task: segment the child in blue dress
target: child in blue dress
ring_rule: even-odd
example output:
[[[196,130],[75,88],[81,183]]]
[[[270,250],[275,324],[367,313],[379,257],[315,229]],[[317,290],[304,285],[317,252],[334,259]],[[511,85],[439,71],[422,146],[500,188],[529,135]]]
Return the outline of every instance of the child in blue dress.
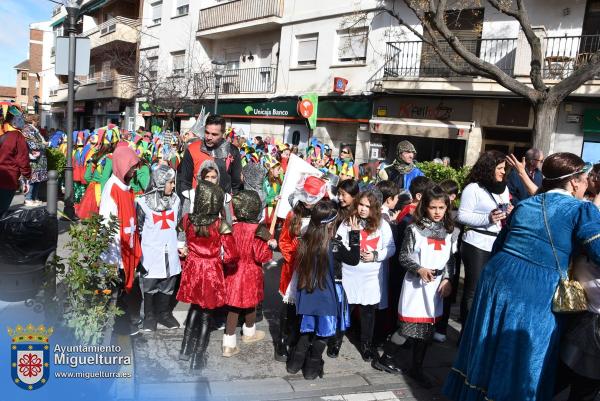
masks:
[[[293,375],[302,369],[305,380],[311,380],[323,375],[324,362],[322,358],[328,339],[335,335],[337,329],[343,331],[349,326],[349,310],[341,284],[341,263],[356,266],[360,260],[360,227],[356,216],[349,219],[351,229],[349,239],[349,251],[342,243],[340,238],[334,238],[337,211],[334,202],[327,200],[321,200],[314,206],[308,227],[299,245],[295,260],[298,277],[298,290],[296,302],[296,311],[300,318],[300,337],[287,362],[287,371]]]

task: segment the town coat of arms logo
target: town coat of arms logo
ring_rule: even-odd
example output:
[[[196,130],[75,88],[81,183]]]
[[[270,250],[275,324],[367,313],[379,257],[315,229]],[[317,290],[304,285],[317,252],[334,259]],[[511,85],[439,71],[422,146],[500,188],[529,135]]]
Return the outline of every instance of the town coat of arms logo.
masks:
[[[11,338],[11,374],[13,382],[22,389],[29,390],[35,390],[47,383],[50,375],[49,338],[53,333],[53,328],[47,328],[43,325],[37,326],[30,324],[25,327],[18,325],[13,329],[8,327],[8,333]]]

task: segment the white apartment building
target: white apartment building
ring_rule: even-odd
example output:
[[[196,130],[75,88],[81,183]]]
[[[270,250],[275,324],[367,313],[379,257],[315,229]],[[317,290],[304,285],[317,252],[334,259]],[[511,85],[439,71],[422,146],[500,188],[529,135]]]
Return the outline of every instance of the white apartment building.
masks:
[[[533,112],[528,104],[494,82],[484,78],[459,76],[453,73],[414,35],[402,27],[401,34],[388,41],[380,95],[373,102],[374,117],[371,123],[371,144],[393,149],[402,136],[409,135],[420,153],[426,158],[447,156],[472,165],[481,151],[491,149],[522,155],[532,144]],[[547,84],[552,85],[573,72],[594,52],[600,50],[600,0],[575,0],[568,2],[557,0],[527,0],[526,4],[532,25],[542,40],[544,64],[543,75]],[[529,82],[530,50],[517,21],[506,16],[483,2],[485,7],[476,9],[471,13],[463,13],[453,29],[465,44],[481,58],[494,64],[523,82]],[[600,80],[591,80],[575,91],[561,106],[552,138],[551,152],[566,151],[585,155],[588,160],[598,161],[600,157],[600,126],[593,124],[600,112]],[[408,9],[399,11],[416,29],[422,30],[417,21]],[[402,7],[401,1],[397,1],[397,7]]]
[[[82,18],[77,28],[80,36],[90,38],[90,67],[88,76],[76,76],[74,115],[75,129],[101,127],[112,121],[127,129],[134,129],[135,119],[134,86],[132,82],[137,60],[137,51],[140,33],[140,0],[84,0],[81,5]],[[59,76],[57,84],[50,88],[49,99],[52,123],[50,126],[64,129],[66,124],[67,76]],[[54,10],[51,24],[54,38],[65,35],[64,23],[66,16],[66,9],[58,5]],[[54,70],[55,50],[54,43],[50,49],[52,68]]]
[[[376,9],[382,2],[375,0],[232,0],[150,0],[143,2],[140,58],[149,57],[158,74],[173,75],[173,70],[189,69],[198,76],[190,107],[180,113],[177,129],[185,130],[192,125],[202,102],[212,112],[216,80],[210,71],[212,61],[218,60],[227,64],[220,81],[218,110],[240,134],[250,137],[261,135],[304,146],[311,135],[338,148],[342,143],[354,145],[356,161],[362,162],[376,158],[392,159],[396,144],[407,137],[414,143],[422,160],[449,155],[456,165],[472,164],[482,150],[493,149],[521,154],[531,145],[533,114],[528,104],[494,82],[483,78],[455,76],[422,42],[388,15]],[[568,3],[558,0],[528,0],[527,5],[532,23],[544,42],[544,78],[551,84],[570,74],[600,46],[600,0],[574,0]],[[475,53],[522,80],[528,81],[529,63],[528,48],[517,22],[487,6],[464,13],[452,28]],[[589,154],[600,141],[600,128],[592,124],[598,112],[599,81],[593,79],[573,93],[561,107],[552,141],[552,150]],[[308,93],[319,94],[317,128],[311,133],[296,109],[298,97]],[[421,31],[417,19],[397,0],[396,7],[405,20]],[[151,113],[138,101],[137,125],[147,125]],[[342,94],[334,90],[334,78],[342,78],[347,84]]]

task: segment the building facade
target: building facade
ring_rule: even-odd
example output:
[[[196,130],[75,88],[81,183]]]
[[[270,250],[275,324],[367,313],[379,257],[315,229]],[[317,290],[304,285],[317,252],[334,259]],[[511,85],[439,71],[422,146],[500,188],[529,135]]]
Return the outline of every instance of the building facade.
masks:
[[[90,62],[88,75],[76,77],[75,90],[74,120],[76,129],[92,128],[103,126],[110,122],[116,123],[127,129],[134,129],[135,117],[134,99],[135,95],[134,73],[137,66],[138,50],[140,31],[140,0],[84,0],[80,11],[83,16],[78,27],[79,36],[90,39]],[[49,98],[54,125],[64,128],[66,121],[65,115],[68,91],[67,86],[67,76],[60,76],[58,84],[50,89]],[[65,34],[64,26],[66,15],[65,7],[56,7],[51,24],[55,39]],[[51,51],[51,59],[54,63],[55,51]]]

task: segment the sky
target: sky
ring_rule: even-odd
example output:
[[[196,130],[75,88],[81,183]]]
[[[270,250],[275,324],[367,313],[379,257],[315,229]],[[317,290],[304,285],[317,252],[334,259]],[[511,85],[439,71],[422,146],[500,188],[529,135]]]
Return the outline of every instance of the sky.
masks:
[[[47,0],[0,0],[0,22],[2,31],[0,34],[0,49],[2,56],[0,56],[0,86],[15,86],[16,80],[16,72],[13,67],[28,58],[29,42],[29,24],[35,22],[47,21],[51,19],[52,14],[52,10],[55,4]]]

